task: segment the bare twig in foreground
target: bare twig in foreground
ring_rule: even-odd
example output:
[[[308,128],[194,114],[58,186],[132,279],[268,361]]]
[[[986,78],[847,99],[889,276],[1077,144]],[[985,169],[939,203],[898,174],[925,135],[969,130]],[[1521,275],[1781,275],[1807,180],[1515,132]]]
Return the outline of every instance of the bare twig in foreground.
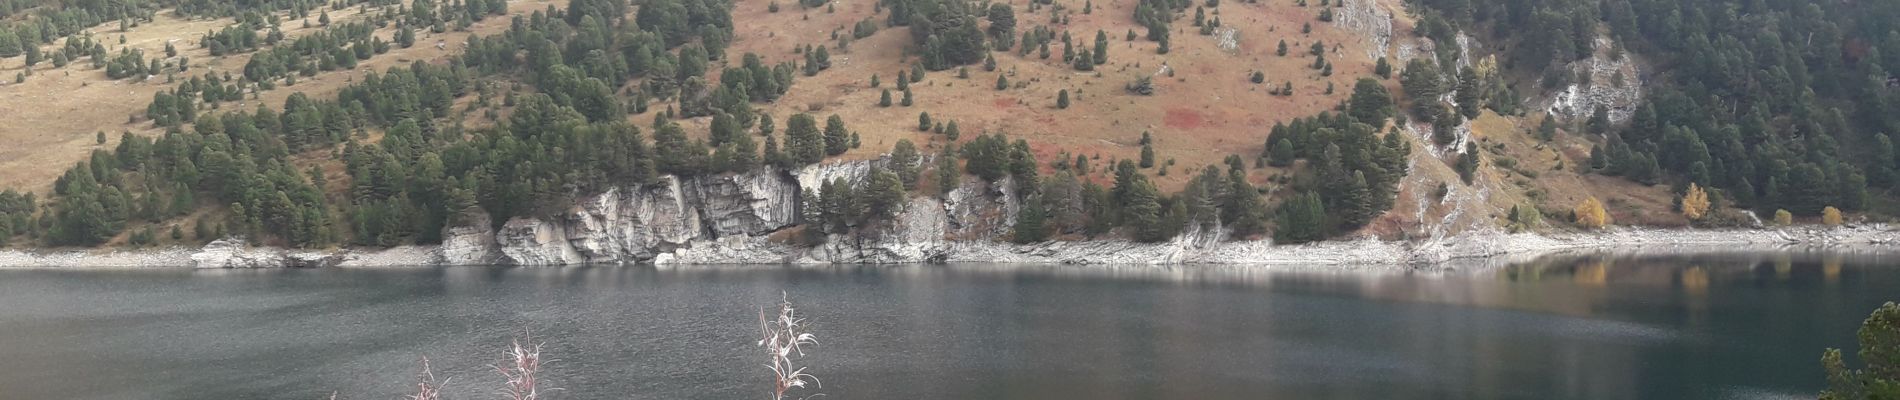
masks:
[[[774,319],[767,319],[764,308],[760,310],[760,319],[761,339],[757,345],[766,350],[769,357],[768,367],[773,373],[774,385],[773,400],[782,400],[786,398],[786,393],[794,388],[804,388],[809,384],[818,387],[823,387],[816,377],[806,373],[806,367],[796,367],[793,363],[793,355],[802,358],[804,354],[802,347],[806,345],[818,345],[814,335],[806,331],[804,319],[796,317],[795,309],[782,292],[783,299],[779,305],[778,316]]]
[[[520,337],[512,340],[511,346],[507,353],[508,359],[504,360],[504,364],[492,366],[506,378],[504,394],[510,400],[535,400],[539,399],[537,374],[544,362],[541,354],[542,344],[536,343],[529,346],[524,346]]]
[[[418,376],[417,390],[416,394],[406,396],[407,399],[414,400],[440,400],[441,396],[440,390],[447,381],[437,381],[432,372],[428,359],[424,357],[421,359],[422,369]]]

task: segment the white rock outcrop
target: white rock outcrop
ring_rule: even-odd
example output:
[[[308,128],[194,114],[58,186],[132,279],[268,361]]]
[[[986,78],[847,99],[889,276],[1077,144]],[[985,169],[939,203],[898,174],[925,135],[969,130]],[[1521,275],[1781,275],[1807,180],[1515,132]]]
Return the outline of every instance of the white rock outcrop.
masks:
[[[244,239],[226,238],[211,242],[190,256],[192,266],[196,268],[228,268],[329,267],[336,266],[344,260],[342,253],[319,251],[293,251],[272,247],[262,247],[250,246]]]
[[[927,263],[963,262],[1095,264],[1258,264],[1431,266],[1448,269],[1444,261],[1464,259],[1512,260],[1568,251],[1667,249],[1770,249],[1793,246],[1900,251],[1900,232],[1883,225],[1847,227],[1726,230],[1669,230],[1623,229],[1589,233],[1509,234],[1493,229],[1476,229],[1411,241],[1363,239],[1280,246],[1266,240],[1230,240],[1218,224],[1192,226],[1172,240],[1153,244],[1116,239],[1015,244],[1005,241],[1018,207],[1010,179],[992,183],[969,177],[942,200],[915,196],[893,221],[849,235],[831,235],[821,244],[809,246],[792,242],[803,185],[836,178],[861,179],[881,161],[857,161],[817,165],[790,172],[762,169],[753,173],[685,180],[669,178],[650,184],[613,190],[578,200],[570,210],[549,218],[514,218],[491,232],[485,215],[466,218],[468,225],[446,229],[440,246],[407,246],[385,249],[293,250],[254,246],[241,239],[220,239],[198,249],[174,248],[139,251],[84,251],[46,252],[0,251],[0,266],[86,267],[186,265],[202,268],[233,268],[436,265],[546,265],[651,263],[656,265],[713,264]]]
[[[1596,46],[1599,50],[1590,57],[1570,64],[1569,68],[1578,76],[1587,77],[1587,82],[1576,82],[1558,89],[1544,101],[1539,102],[1548,113],[1574,120],[1582,120],[1590,117],[1596,108],[1600,106],[1606,109],[1609,120],[1616,123],[1622,123],[1629,120],[1640,106],[1645,95],[1641,65],[1627,52],[1615,54],[1607,49],[1616,45],[1608,36],[1599,36]]]

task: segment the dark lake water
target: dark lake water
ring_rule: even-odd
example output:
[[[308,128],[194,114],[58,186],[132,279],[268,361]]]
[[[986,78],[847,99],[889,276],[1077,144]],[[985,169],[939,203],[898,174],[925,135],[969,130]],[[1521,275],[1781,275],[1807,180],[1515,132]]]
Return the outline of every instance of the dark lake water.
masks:
[[[1318,268],[1152,267],[958,265],[803,269],[719,267],[662,270],[648,267],[335,269],[321,270],[0,270],[0,399],[321,399],[393,399],[413,387],[419,359],[426,356],[455,399],[498,399],[501,379],[493,369],[510,337],[529,331],[553,361],[543,372],[553,399],[764,399],[769,389],[764,357],[755,346],[759,309],[788,294],[821,340],[803,361],[823,382],[824,399],[1260,399],[1264,398],[1587,399],[1811,398],[1823,382],[1818,360],[1824,347],[1852,347],[1855,327],[1881,302],[1900,300],[1900,259],[1803,253],[1650,257],[1574,257],[1457,272],[1412,273]]]

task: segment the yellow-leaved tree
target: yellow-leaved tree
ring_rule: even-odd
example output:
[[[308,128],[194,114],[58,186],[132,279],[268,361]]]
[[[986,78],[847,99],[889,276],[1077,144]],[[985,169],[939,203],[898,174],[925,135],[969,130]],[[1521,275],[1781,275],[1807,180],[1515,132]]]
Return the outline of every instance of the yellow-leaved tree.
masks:
[[[1824,207],[1822,214],[1822,224],[1830,226],[1837,226],[1843,224],[1843,217],[1840,210],[1832,206]]]
[[[1778,209],[1774,215],[1774,224],[1781,226],[1788,226],[1793,224],[1792,213],[1784,209]]]
[[[1577,206],[1573,211],[1577,225],[1591,229],[1600,229],[1610,224],[1610,219],[1602,203],[1595,197],[1591,196]]]
[[[1682,197],[1680,208],[1684,216],[1691,220],[1699,220],[1703,218],[1710,209],[1710,202],[1707,193],[1696,184],[1692,182]]]

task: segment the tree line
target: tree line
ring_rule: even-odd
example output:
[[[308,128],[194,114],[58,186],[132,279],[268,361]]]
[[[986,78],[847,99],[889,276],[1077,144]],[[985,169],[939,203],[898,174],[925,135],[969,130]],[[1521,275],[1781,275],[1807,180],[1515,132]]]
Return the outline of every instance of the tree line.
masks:
[[[1593,170],[1645,183],[1702,184],[1720,202],[1760,210],[1787,209],[1798,215],[1818,215],[1829,204],[1851,211],[1869,208],[1869,190],[1885,193],[1900,183],[1900,169],[1890,135],[1900,131],[1900,116],[1888,111],[1900,100],[1900,82],[1890,70],[1900,66],[1900,6],[1887,2],[1804,2],[1711,0],[1545,0],[1523,1],[1471,0],[1427,0],[1422,29],[1429,36],[1447,36],[1460,27],[1509,39],[1504,64],[1540,73],[1546,89],[1586,82],[1587,77],[1572,75],[1562,66],[1595,53],[1597,26],[1606,26],[1619,45],[1608,53],[1635,52],[1651,58],[1663,73],[1619,78],[1645,87],[1646,97],[1624,126],[1610,123],[1605,109],[1585,110],[1591,117],[1568,130],[1602,136],[1590,159]]]
[[[445,65],[417,63],[367,75],[328,101],[294,93],[279,111],[261,105],[254,111],[203,112],[261,83],[249,77],[210,75],[195,77],[155,99],[148,111],[167,131],[155,140],[127,134],[114,151],[99,151],[60,177],[51,203],[27,224],[29,233],[57,245],[97,245],[144,224],[133,237],[149,239],[152,223],[177,218],[210,204],[225,218],[200,218],[191,230],[198,239],[240,233],[296,246],[317,247],[344,243],[381,246],[437,242],[443,226],[557,214],[575,198],[617,187],[654,182],[662,175],[693,176],[747,171],[765,165],[791,169],[841,154],[861,144],[842,118],[798,113],[779,119],[751,107],[785,93],[797,68],[792,62],[768,66],[756,55],[746,54],[722,72],[716,85],[706,79],[711,60],[727,60],[720,42],[731,30],[727,6],[685,0],[648,4],[628,19],[624,0],[575,1],[573,8],[515,17],[504,34],[470,38],[467,52]],[[1012,239],[1027,242],[1068,234],[1097,235],[1124,234],[1139,241],[1165,241],[1194,226],[1230,228],[1243,237],[1274,231],[1283,242],[1314,240],[1363,224],[1389,207],[1408,147],[1393,134],[1377,135],[1394,111],[1390,95],[1375,83],[1361,85],[1339,113],[1325,113],[1273,129],[1264,159],[1287,166],[1305,160],[1291,180],[1295,195],[1275,208],[1247,178],[1246,161],[1237,156],[1201,170],[1180,193],[1164,195],[1141,170],[1158,167],[1152,159],[1114,161],[1112,187],[1085,181],[1088,158],[1057,159],[1047,177],[1027,142],[994,132],[943,147],[930,166],[908,140],[892,148],[892,168],[879,169],[862,182],[830,182],[803,199],[808,233],[849,233],[886,224],[929,179],[943,196],[968,174],[994,182],[1010,181],[1023,206]],[[293,43],[283,73],[345,43],[360,44],[363,38],[344,33],[316,38],[300,53]],[[644,98],[678,101],[653,114],[650,127],[624,123],[626,113],[648,113]],[[708,139],[694,141],[676,119],[711,115]],[[494,128],[466,129],[462,118],[482,107],[499,120]],[[924,113],[919,125],[956,139],[955,121],[931,121]],[[505,88],[491,78],[513,76],[539,91]],[[960,15],[919,3],[915,16]],[[466,110],[456,107],[455,99],[473,94],[478,97]],[[336,153],[336,163],[294,155]],[[487,212],[488,221],[470,221],[473,209]],[[494,97],[514,111],[501,118]],[[264,83],[279,69],[260,68]],[[366,140],[374,129],[383,133],[381,141]]]

